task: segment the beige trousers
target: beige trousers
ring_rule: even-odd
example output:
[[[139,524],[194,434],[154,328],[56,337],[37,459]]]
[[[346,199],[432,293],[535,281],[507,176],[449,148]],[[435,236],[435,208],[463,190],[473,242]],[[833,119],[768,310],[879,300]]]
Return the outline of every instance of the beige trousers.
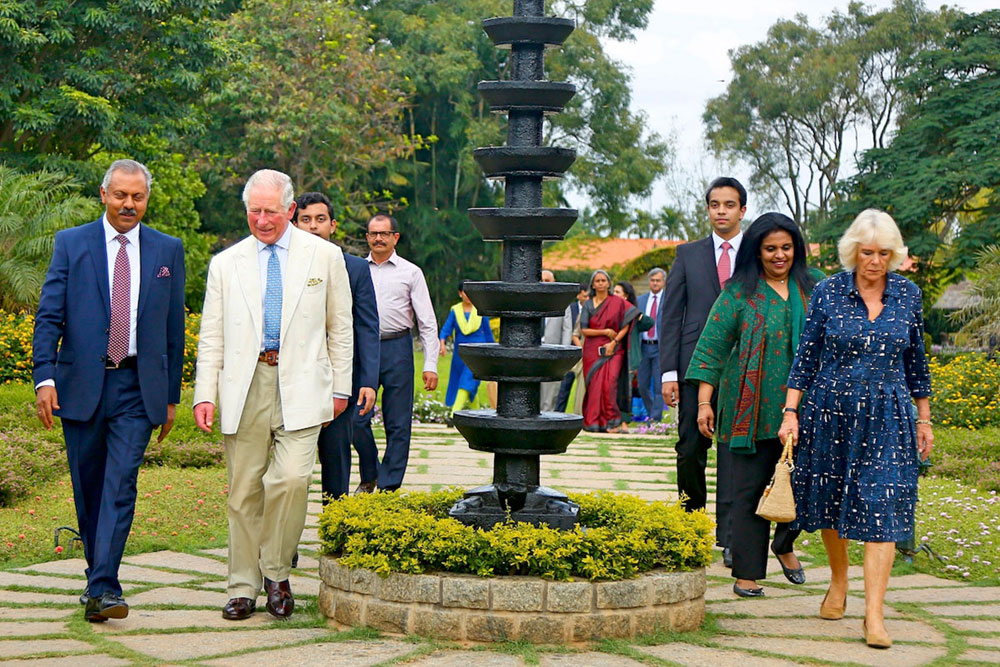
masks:
[[[262,576],[274,581],[285,581],[305,523],[308,491],[315,461],[320,425],[295,431],[284,431],[278,384],[278,367],[261,362],[257,364],[236,435],[224,436],[229,486],[228,516],[229,534],[229,596],[255,599],[263,585]]]

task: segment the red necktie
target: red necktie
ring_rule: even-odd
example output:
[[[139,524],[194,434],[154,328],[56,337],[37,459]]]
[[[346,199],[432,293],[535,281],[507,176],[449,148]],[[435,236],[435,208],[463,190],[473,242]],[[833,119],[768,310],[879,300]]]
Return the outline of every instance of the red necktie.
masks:
[[[722,252],[717,267],[718,276],[720,287],[724,287],[726,282],[731,276],[731,262],[729,254],[729,249],[732,247],[728,241],[724,241],[722,245],[721,244]]]
[[[653,326],[649,329],[648,334],[648,340],[656,340],[656,330],[657,308],[657,299],[658,295],[654,294],[652,298],[651,316],[653,320]]]
[[[130,327],[130,265],[126,249],[128,239],[123,235],[119,234],[115,238],[119,241],[120,245],[115,262],[112,286],[111,311],[108,345],[108,358],[115,364],[119,363],[128,355]]]

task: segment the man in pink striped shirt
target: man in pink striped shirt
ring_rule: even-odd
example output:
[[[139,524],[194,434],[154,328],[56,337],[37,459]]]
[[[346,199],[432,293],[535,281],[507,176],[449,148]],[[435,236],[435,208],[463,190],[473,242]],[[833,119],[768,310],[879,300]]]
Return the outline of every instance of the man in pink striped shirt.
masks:
[[[382,389],[381,407],[386,437],[386,447],[378,470],[377,485],[380,490],[396,490],[401,486],[407,463],[410,443],[414,388],[414,367],[412,329],[416,324],[424,352],[423,379],[425,391],[435,391],[438,382],[437,367],[439,349],[437,323],[426,282],[420,267],[394,253],[400,234],[397,220],[389,214],[377,214],[369,220],[366,235],[370,250],[367,260],[375,290],[379,316],[380,340],[379,384]],[[363,447],[375,447],[370,413],[356,418],[354,433],[355,442]]]

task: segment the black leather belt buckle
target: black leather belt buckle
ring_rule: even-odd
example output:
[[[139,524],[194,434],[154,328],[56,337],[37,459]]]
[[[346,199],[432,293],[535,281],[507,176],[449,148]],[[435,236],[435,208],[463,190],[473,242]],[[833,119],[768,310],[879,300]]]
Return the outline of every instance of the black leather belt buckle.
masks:
[[[260,354],[257,361],[266,362],[270,366],[274,366],[278,365],[278,350],[266,350]]]
[[[109,358],[105,358],[105,370],[130,369],[137,368],[137,356],[130,356],[122,359],[119,363],[115,364]]]

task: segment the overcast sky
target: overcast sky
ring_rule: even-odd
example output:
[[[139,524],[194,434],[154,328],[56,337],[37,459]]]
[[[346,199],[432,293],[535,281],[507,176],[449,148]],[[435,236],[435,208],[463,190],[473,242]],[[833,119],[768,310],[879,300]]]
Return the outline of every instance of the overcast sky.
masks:
[[[676,137],[676,166],[687,172],[697,170],[699,163],[705,163],[704,134],[701,118],[707,100],[724,92],[731,75],[728,51],[741,45],[763,41],[769,27],[782,18],[791,18],[797,13],[806,14],[813,25],[817,25],[836,8],[845,11],[849,0],[770,0],[766,2],[754,2],[750,0],[717,0],[710,2],[683,0],[657,0],[647,28],[633,42],[605,42],[608,55],[624,64],[632,73],[633,109],[646,112],[650,129],[665,137]],[[657,185],[652,197],[642,203],[642,208],[655,210],[671,201],[663,182]],[[960,0],[953,3],[966,11],[977,12],[996,7],[996,0]],[[877,8],[892,6],[891,0],[874,0],[866,3]],[[737,169],[736,177],[747,177],[747,170]],[[926,6],[937,7],[944,3],[928,0]],[[585,203],[582,198],[572,203],[579,206]]]

